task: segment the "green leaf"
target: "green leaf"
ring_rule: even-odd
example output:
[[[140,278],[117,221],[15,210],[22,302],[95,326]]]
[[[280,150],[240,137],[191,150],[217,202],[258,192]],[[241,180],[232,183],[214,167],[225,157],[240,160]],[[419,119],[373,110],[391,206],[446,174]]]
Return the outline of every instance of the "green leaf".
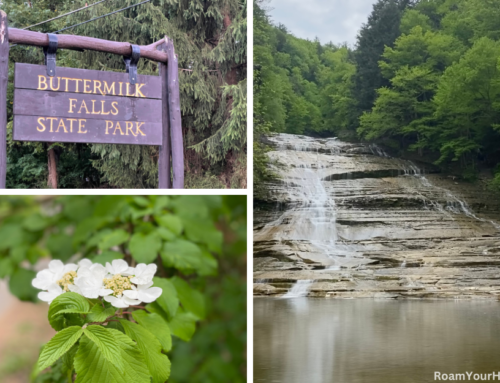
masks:
[[[101,352],[104,358],[117,367],[119,371],[123,371],[125,367],[120,348],[119,344],[115,338],[113,337],[113,333],[109,330],[101,326],[95,325],[91,325],[83,330],[86,336],[95,343]]]
[[[113,251],[103,251],[103,252],[92,259],[93,263],[98,263],[104,265],[108,262],[111,263],[113,260],[118,259],[123,259],[124,255],[121,253]]]
[[[117,229],[119,230],[115,230],[109,234],[105,235],[100,241],[98,245],[99,249],[104,250],[106,250],[114,246],[117,246],[122,244],[127,241],[129,237],[129,233],[122,229]]]
[[[170,329],[167,322],[159,315],[154,313],[150,314],[147,313],[143,310],[137,310],[132,313],[134,320],[149,331],[156,336],[162,346],[163,351],[167,352],[171,350],[172,344]]]
[[[66,292],[55,298],[50,305],[48,315],[50,325],[57,331],[59,331],[70,325],[78,324],[83,325],[84,321],[78,314],[69,314],[57,315],[62,310],[72,310],[84,312],[88,312],[90,308],[89,302],[82,296],[76,293],[70,292]]]
[[[12,273],[14,269],[14,266],[10,258],[3,258],[5,259],[0,259],[0,279],[4,278]]]
[[[86,318],[88,323],[93,322],[101,322],[105,321],[108,317],[113,316],[116,312],[116,308],[112,307],[106,309],[99,304],[96,304],[91,310],[90,314]]]
[[[37,365],[38,371],[41,371],[53,364],[58,359],[66,353],[79,339],[83,333],[83,328],[76,326],[71,326],[57,333],[44,347],[38,360]]]
[[[26,217],[23,223],[24,228],[30,231],[39,231],[45,229],[45,228],[49,223],[49,222],[48,218],[41,216],[41,214],[37,213],[36,214],[28,215],[30,216]]]
[[[193,219],[184,219],[185,232],[187,239],[204,244],[206,244],[209,250],[220,254],[222,247],[223,240],[223,236],[222,232],[216,229],[212,222],[208,221],[200,221]]]
[[[23,243],[23,231],[21,226],[16,224],[8,224],[0,227],[0,238],[2,239],[0,242],[0,251]]]
[[[48,239],[46,244],[47,248],[52,256],[53,259],[59,259],[63,261],[67,261],[74,253],[72,243],[72,237],[64,233],[60,233],[56,234],[52,234]]]
[[[124,362],[125,369],[122,373],[111,363],[108,362],[97,345],[86,337],[82,337],[79,348],[74,360],[75,369],[77,374],[76,383],[126,383],[130,382],[137,383],[150,383],[150,374],[143,355],[133,341],[118,330],[108,329],[111,335],[119,344],[121,356]]]
[[[136,341],[139,349],[145,357],[146,362],[153,379],[153,383],[164,383],[168,378],[170,374],[170,362],[167,356],[161,353],[162,346],[155,336],[143,327],[131,322],[124,320],[120,320],[120,322],[123,326],[127,335],[131,338]]]
[[[129,249],[132,256],[137,262],[142,263],[150,263],[154,261],[157,256],[159,251],[161,248],[161,239],[157,233],[152,233],[148,235],[145,235],[141,233],[135,233],[132,237],[129,244]]]
[[[177,237],[175,234],[168,229],[164,227],[158,227],[156,230],[157,232],[163,240],[168,241],[172,241],[176,239]]]
[[[63,309],[54,314],[54,316],[66,314],[89,314],[89,312],[87,311],[83,311],[76,309]]]
[[[185,341],[189,341],[192,337],[196,329],[196,322],[197,318],[193,314],[184,312],[180,308],[176,315],[169,323],[170,329],[173,335]]]
[[[80,222],[77,226],[73,235],[73,243],[78,244],[83,241],[84,241],[92,234],[97,230],[101,228],[103,224],[105,224],[107,220],[101,217],[90,217]]]
[[[22,268],[19,268],[11,274],[9,280],[9,286],[10,292],[18,298],[23,301],[35,301],[38,293],[38,290],[33,287],[31,283],[36,276],[36,272]]]
[[[138,205],[142,207],[146,207],[150,205],[150,200],[144,197],[140,196],[137,196],[133,198],[134,202]]]
[[[10,257],[12,261],[16,264],[18,264],[22,262],[22,261],[26,259],[28,247],[27,245],[19,245],[12,248],[11,247],[10,253]]]
[[[89,249],[95,246],[97,247],[98,245],[104,237],[112,233],[113,232],[111,229],[107,228],[103,228],[103,229],[96,233],[86,240],[84,244],[87,249]]]
[[[182,239],[178,239],[171,242],[166,242],[161,252],[161,257],[166,267],[173,267],[178,269],[185,273],[189,273],[201,267],[203,263],[202,257],[202,253],[199,247],[193,243]]]
[[[161,307],[156,301],[151,303],[150,303],[145,306],[146,310],[150,312],[151,313],[155,313],[159,315],[168,323],[168,322],[171,318]]]
[[[154,210],[155,214],[157,214],[161,212],[161,210],[165,208],[169,205],[170,201],[170,197],[168,196],[155,196],[156,198],[154,205]]]
[[[159,287],[162,289],[162,293],[158,299],[155,302],[165,311],[169,318],[174,317],[176,312],[179,305],[179,300],[177,296],[177,292],[173,284],[167,279],[159,277],[154,277],[153,280],[154,283],[153,286]]]
[[[71,349],[62,356],[63,370],[72,372],[74,368],[73,366],[74,360],[75,355],[78,349],[78,345],[74,344],[71,348]]]
[[[178,277],[173,277],[171,281],[175,287],[180,302],[185,310],[191,312],[200,319],[205,319],[205,303],[203,295],[198,291],[193,289],[187,282],[182,279]]]
[[[179,236],[182,232],[183,228],[183,224],[180,218],[174,215],[170,214],[166,215],[156,215],[155,218],[156,222],[161,226],[165,227],[175,234]]]

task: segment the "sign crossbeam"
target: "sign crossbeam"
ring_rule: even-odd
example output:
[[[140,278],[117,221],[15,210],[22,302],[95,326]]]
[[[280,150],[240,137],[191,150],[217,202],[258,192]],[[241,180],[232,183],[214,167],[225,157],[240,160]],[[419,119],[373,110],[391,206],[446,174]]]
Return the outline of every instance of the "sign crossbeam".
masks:
[[[159,188],[184,188],[184,163],[178,68],[173,42],[167,37],[151,45],[138,47],[126,42],[117,42],[81,36],[67,35],[57,35],[57,49],[91,50],[110,53],[129,57],[140,50],[140,57],[159,62],[160,76],[132,75],[121,73],[58,67],[54,75],[49,77],[46,66],[19,63],[15,64],[13,140],[24,141],[156,145],[160,147],[158,163]],[[45,47],[49,46],[49,38],[47,34],[12,28],[8,28],[7,15],[0,10],[0,188],[5,188],[6,166],[6,128],[7,120],[6,95],[8,79],[8,65],[9,43]]]

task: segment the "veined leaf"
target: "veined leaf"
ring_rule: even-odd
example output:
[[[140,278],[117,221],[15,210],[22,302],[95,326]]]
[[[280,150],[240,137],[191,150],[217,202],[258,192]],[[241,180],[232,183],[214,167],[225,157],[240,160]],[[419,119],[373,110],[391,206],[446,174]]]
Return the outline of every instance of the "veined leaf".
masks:
[[[100,305],[95,305],[87,316],[87,321],[88,323],[93,322],[103,322],[109,317],[115,314],[116,312],[116,308],[112,307],[106,309]]]
[[[169,317],[172,318],[175,314],[179,305],[179,300],[177,296],[177,292],[173,284],[167,279],[158,277],[153,277],[154,286],[162,288],[162,293],[160,297],[156,301]]]
[[[50,305],[48,315],[50,325],[57,331],[59,331],[70,325],[83,325],[84,321],[76,314],[65,314],[59,315],[57,314],[63,310],[73,310],[83,312],[88,312],[90,308],[89,302],[82,296],[76,293],[70,292],[59,295]]]
[[[121,229],[114,231],[107,235],[103,237],[99,243],[98,247],[102,250],[106,250],[110,248],[111,247],[119,245],[123,243],[128,239],[129,235],[125,230]]]
[[[196,323],[197,317],[190,313],[183,312],[183,310],[179,309],[175,317],[169,322],[169,326],[173,335],[185,341],[189,341],[192,337],[196,329]]]
[[[79,348],[74,360],[75,369],[77,374],[76,383],[150,383],[150,374],[143,355],[132,340],[118,330],[111,329],[107,329],[112,337],[116,340],[119,345],[121,356],[124,362],[125,369],[122,373],[111,363],[104,357],[98,346],[87,337],[82,337]]]
[[[143,327],[142,327],[137,324],[124,320],[120,320],[120,322],[123,326],[128,336],[137,342],[137,346],[144,356],[151,375],[153,379],[153,383],[164,383],[168,378],[170,374],[170,366],[171,364],[167,356],[161,353],[162,346],[155,336]]]
[[[177,292],[178,297],[184,309],[196,315],[199,319],[203,319],[205,316],[205,303],[203,295],[198,291],[192,288],[187,282],[177,276],[171,279],[172,284],[174,285]]]
[[[160,236],[155,232],[147,235],[140,233],[135,233],[132,237],[129,243],[129,249],[132,256],[137,262],[142,263],[149,263],[154,261],[160,251],[162,242]]]
[[[158,314],[154,313],[149,314],[142,310],[137,310],[132,313],[134,320],[149,331],[156,336],[162,346],[163,351],[167,352],[171,350],[172,345],[171,334],[170,329],[167,322]]]
[[[125,367],[123,361],[119,345],[117,341],[109,330],[103,327],[96,325],[91,325],[83,330],[86,336],[95,343],[101,352],[104,358],[110,362],[117,367],[119,371],[123,371]]]
[[[183,230],[183,226],[182,222],[180,218],[176,216],[171,214],[166,214],[168,215],[156,215],[155,218],[156,222],[160,225],[167,228],[168,229],[172,232],[177,235],[181,234]]]
[[[196,270],[202,266],[203,262],[201,249],[194,243],[182,239],[178,239],[171,242],[166,242],[161,252],[161,256],[164,264],[168,267],[174,267],[186,274]]]
[[[57,333],[44,347],[38,360],[37,365],[38,371],[41,371],[53,364],[58,359],[66,353],[80,338],[83,333],[83,328],[76,326],[71,326]]]

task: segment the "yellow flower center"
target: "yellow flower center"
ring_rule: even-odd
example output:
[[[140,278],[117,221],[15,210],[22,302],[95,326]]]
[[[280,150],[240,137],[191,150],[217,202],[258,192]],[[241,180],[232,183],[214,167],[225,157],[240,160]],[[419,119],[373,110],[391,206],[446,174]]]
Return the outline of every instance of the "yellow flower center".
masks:
[[[112,295],[117,296],[121,296],[124,290],[132,290],[132,285],[130,280],[133,276],[121,276],[120,274],[116,274],[111,278],[104,278],[103,282],[106,289],[110,289],[114,291]]]
[[[68,285],[74,284],[74,279],[77,275],[78,274],[74,271],[70,271],[66,273],[65,273],[61,279],[57,281],[57,283],[65,292],[69,291]]]

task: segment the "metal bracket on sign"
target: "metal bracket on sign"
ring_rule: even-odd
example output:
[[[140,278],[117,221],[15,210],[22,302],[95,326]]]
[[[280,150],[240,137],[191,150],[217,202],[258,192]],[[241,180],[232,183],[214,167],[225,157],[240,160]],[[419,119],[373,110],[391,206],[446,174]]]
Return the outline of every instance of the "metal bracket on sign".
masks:
[[[48,33],[49,43],[48,47],[44,47],[43,49],[45,57],[45,63],[47,67],[47,75],[51,77],[55,76],[56,70],[56,55],[58,44],[58,39],[57,35]]]
[[[137,65],[139,61],[140,57],[140,47],[136,45],[131,45],[132,50],[132,54],[128,57],[124,57],[124,62],[126,66],[126,73],[129,73],[129,81],[132,85],[137,83]]]

